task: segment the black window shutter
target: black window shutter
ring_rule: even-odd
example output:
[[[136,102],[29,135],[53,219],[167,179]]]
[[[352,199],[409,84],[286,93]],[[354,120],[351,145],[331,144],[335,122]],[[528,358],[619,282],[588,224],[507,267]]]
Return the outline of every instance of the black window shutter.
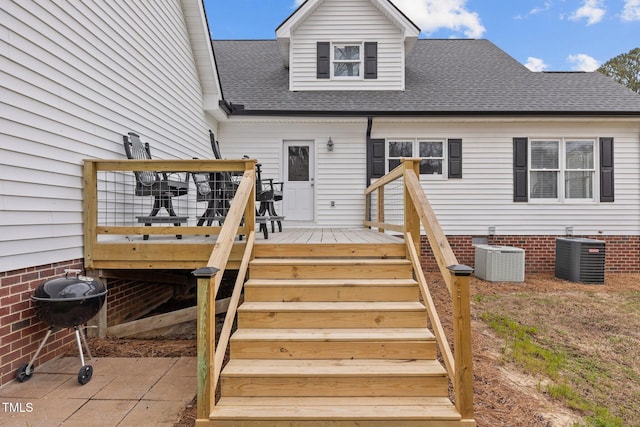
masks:
[[[514,184],[513,188],[514,194],[513,198],[514,202],[528,202],[528,138],[513,138],[513,169]]]
[[[462,139],[448,139],[448,178],[462,178]]]
[[[364,42],[364,52],[365,66],[364,79],[377,79],[377,42]]]
[[[614,162],[613,149],[614,139],[610,137],[600,138],[600,148],[599,146],[600,154],[600,202],[614,202]]]
[[[330,79],[330,42],[317,42],[317,79]]]
[[[369,161],[371,174],[370,178],[379,178],[385,175],[385,139],[371,139],[369,149]]]

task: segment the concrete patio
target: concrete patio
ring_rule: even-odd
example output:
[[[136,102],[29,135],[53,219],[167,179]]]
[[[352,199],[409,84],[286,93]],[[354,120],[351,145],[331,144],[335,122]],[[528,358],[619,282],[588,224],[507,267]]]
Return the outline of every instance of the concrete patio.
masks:
[[[91,364],[94,368],[92,380],[87,385],[80,385],[77,380],[80,362],[78,357],[63,357],[36,367],[33,377],[24,383],[15,381],[0,388],[0,426],[44,426],[84,427],[91,425],[104,427],[117,426],[173,426],[184,409],[196,395],[196,359],[192,357],[168,358],[95,358]]]

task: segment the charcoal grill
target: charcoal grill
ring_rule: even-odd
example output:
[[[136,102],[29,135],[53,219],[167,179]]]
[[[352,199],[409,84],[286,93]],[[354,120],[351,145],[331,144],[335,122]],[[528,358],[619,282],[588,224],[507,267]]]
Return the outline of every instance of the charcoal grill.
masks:
[[[78,374],[78,382],[83,385],[89,382],[92,376],[93,370],[92,366],[85,363],[83,352],[83,344],[91,360],[92,358],[83,330],[78,326],[85,323],[97,314],[106,300],[107,288],[97,279],[80,275],[81,270],[65,270],[64,277],[49,280],[37,287],[31,297],[38,318],[49,325],[47,333],[32,359],[29,363],[20,366],[16,374],[16,379],[21,382],[26,381],[32,377],[34,370],[34,363],[52,333],[63,328],[74,328],[76,341],[82,366]]]

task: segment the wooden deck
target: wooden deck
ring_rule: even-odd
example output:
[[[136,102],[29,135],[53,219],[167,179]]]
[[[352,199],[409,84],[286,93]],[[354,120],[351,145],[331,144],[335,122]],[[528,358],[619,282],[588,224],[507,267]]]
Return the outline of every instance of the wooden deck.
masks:
[[[324,228],[320,227],[316,228],[286,228],[286,223],[283,232],[269,233],[269,237],[266,241],[260,234],[256,240],[256,244],[286,244],[290,243],[301,244],[351,244],[355,243],[360,244],[369,243],[373,244],[388,243],[402,243],[403,241],[400,237],[363,228]]]
[[[207,265],[218,236],[192,235],[184,235],[182,239],[177,239],[175,235],[151,235],[148,240],[143,240],[142,235],[130,235],[115,239],[100,240],[94,244],[86,254],[85,263],[87,269],[177,269],[197,269]],[[376,245],[394,243],[401,244],[405,241],[400,237],[364,228],[288,228],[285,222],[282,232],[269,233],[268,239],[264,239],[261,233],[256,234],[256,249],[279,251],[285,249],[285,245],[294,252],[297,245],[322,244],[327,251],[334,250],[329,245],[360,245],[371,246],[371,250],[375,250]],[[236,238],[227,268],[234,269],[238,268],[245,242]]]
[[[267,240],[255,227],[255,161],[85,161],[85,265],[87,269],[156,270],[192,270],[197,279],[198,387],[196,425],[313,426],[405,426],[475,427],[473,417],[472,364],[469,295],[469,278],[473,270],[458,263],[419,182],[419,159],[404,159],[400,166],[365,189],[366,206],[361,228],[296,228],[285,222],[283,232],[270,232]],[[142,171],[243,172],[222,226],[173,225],[162,222],[149,227],[113,220],[97,208],[109,203],[97,189],[98,172]],[[453,350],[449,345],[420,264],[421,224],[452,300]],[[238,270],[222,330],[216,338],[216,300],[225,270]],[[400,224],[393,215],[385,217],[384,188],[401,179],[404,209]],[[230,346],[230,361],[223,369],[223,361]],[[217,403],[215,391],[220,385],[221,396]],[[438,347],[443,363],[434,358]],[[448,400],[450,385],[456,399]],[[335,399],[346,402],[340,409]],[[392,406],[388,414],[381,406]],[[232,337],[233,325],[239,325]]]

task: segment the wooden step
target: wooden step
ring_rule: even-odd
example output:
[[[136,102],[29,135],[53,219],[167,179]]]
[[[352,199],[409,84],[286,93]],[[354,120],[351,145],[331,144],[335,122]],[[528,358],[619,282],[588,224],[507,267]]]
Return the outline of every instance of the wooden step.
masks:
[[[238,309],[238,328],[342,328],[419,328],[427,326],[427,313],[424,305],[419,302],[244,302]]]
[[[350,259],[282,259],[256,258],[251,262],[249,277],[253,279],[287,279],[310,278],[330,279],[371,278],[377,279],[386,278],[398,279],[403,278],[412,278],[413,274],[410,261],[405,259],[368,259],[364,258]]]
[[[280,397],[289,396],[302,397],[369,396],[387,396],[444,397],[448,396],[448,381],[444,368],[435,360],[396,360],[374,359],[310,360],[238,359],[231,359],[222,371],[221,378],[221,396],[228,397],[236,396],[253,397]]]
[[[436,344],[433,334],[426,328],[337,329],[250,329],[238,329],[231,338],[231,358],[268,359],[380,359],[436,359]]]
[[[321,243],[312,244],[300,243],[288,243],[270,244],[267,242],[262,242],[255,246],[254,253],[257,258],[348,258],[352,257],[363,258],[406,258],[406,246],[402,240],[398,238],[398,243],[343,243],[339,244]]]
[[[472,427],[476,424],[463,423],[457,410],[446,397],[358,397],[346,399],[342,397],[222,397],[212,412],[210,418],[215,421],[215,426],[230,426],[248,422],[252,426],[276,426],[287,425],[320,427],[330,425],[379,427],[383,426],[432,427]]]
[[[410,279],[264,279],[250,279],[245,284],[245,291],[244,295],[245,301],[373,301],[419,301],[419,291],[416,280]]]

